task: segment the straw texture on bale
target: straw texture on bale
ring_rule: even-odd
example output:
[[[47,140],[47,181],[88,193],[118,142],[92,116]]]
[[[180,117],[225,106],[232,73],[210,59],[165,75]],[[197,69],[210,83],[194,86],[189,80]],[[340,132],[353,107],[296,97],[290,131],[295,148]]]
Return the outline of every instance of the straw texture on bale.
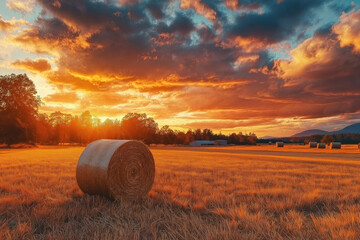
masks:
[[[309,142],[309,148],[316,148],[317,146],[317,142]]]
[[[81,190],[86,193],[103,195],[113,199],[138,199],[146,195],[150,190],[153,184],[155,175],[155,166],[153,157],[149,149],[142,143],[138,141],[126,140],[99,140],[89,144],[82,153],[77,164],[76,175],[77,182]]]
[[[325,149],[326,147],[326,143],[318,143],[317,146],[318,149]]]
[[[331,142],[330,147],[330,149],[341,149],[341,143],[339,142]]]
[[[276,147],[284,147],[284,143],[282,142],[276,142]]]

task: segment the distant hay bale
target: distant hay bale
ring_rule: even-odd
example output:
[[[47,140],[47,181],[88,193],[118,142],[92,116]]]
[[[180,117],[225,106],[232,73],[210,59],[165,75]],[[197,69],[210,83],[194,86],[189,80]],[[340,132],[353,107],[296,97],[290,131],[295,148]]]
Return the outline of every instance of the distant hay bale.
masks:
[[[325,149],[326,147],[326,143],[318,143],[317,146],[318,149]]]
[[[341,149],[341,143],[339,142],[331,142],[330,145],[330,149]]]
[[[309,148],[316,148],[317,146],[317,142],[309,142]]]
[[[76,176],[77,182],[81,190],[86,193],[103,195],[113,199],[137,199],[146,195],[150,190],[153,184],[155,175],[155,166],[153,157],[146,145],[138,141],[126,140],[99,140],[89,144],[82,153],[78,161],[76,172]]]
[[[284,147],[284,142],[276,142],[276,147]]]

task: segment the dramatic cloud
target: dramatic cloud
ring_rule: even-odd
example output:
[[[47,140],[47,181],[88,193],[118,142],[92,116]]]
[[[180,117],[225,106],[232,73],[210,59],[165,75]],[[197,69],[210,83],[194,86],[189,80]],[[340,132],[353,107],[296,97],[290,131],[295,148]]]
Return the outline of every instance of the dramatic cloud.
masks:
[[[78,95],[74,92],[60,92],[58,93],[51,94],[47,96],[43,99],[43,100],[47,102],[51,102],[68,103],[74,103],[78,101],[79,99]]]
[[[332,19],[330,23],[318,11],[331,3],[324,0],[243,1],[233,0],[179,0],[147,1],[37,0],[41,12],[30,26],[15,31],[8,39],[11,43],[36,56],[25,60],[11,60],[13,66],[39,73],[53,87],[55,92],[43,98],[46,104],[42,110],[51,111],[62,104],[65,111],[78,113],[85,109],[101,116],[120,116],[128,112],[145,112],[164,123],[169,122],[178,127],[213,127],[217,130],[245,127],[263,125],[262,131],[273,124],[290,126],[289,121],[301,122],[308,119],[336,117],[345,114],[357,115],[360,111],[359,82],[360,71],[359,11],[354,10],[343,14],[339,19]],[[0,18],[0,28],[5,31],[11,31],[14,24]],[[51,56],[52,67],[45,59]],[[327,30],[316,31],[317,27]]]
[[[216,18],[216,12],[212,9],[207,6],[208,5],[203,4],[201,0],[180,0],[180,7],[184,9],[188,9],[191,8],[195,10],[198,14],[202,15],[207,18],[211,20],[215,20]]]
[[[359,77],[360,75],[360,54],[353,51],[351,47],[346,47],[341,43],[342,35],[337,35],[331,32],[324,35],[320,34],[306,40],[291,51],[291,55],[292,59],[290,61],[278,60],[275,61],[275,70],[278,77],[284,79],[286,85],[302,85],[306,90],[317,94],[328,95],[340,94],[345,95],[358,95],[360,87]],[[337,33],[338,26],[333,30]]]
[[[308,17],[312,14],[313,10],[322,5],[325,1],[321,0],[305,0],[301,1],[295,0],[280,1],[282,2],[270,1],[265,1],[261,4],[268,10],[265,12],[260,14],[257,12],[252,12],[248,14],[238,16],[235,22],[231,27],[230,33],[235,36],[240,36],[244,38],[254,38],[259,39],[268,43],[273,43],[281,41],[296,33],[296,29],[302,27],[300,26],[311,24],[308,21]]]
[[[354,12],[356,11],[353,11],[348,14],[343,13],[338,24],[334,25],[333,29],[334,33],[338,34],[338,38],[340,42],[341,47],[348,46],[352,46],[355,52],[360,53],[360,11]]]
[[[28,13],[32,12],[35,6],[35,0],[7,0],[6,6],[13,10],[18,11],[25,13]]]
[[[0,16],[0,31],[10,31],[15,30],[15,29],[25,25],[29,25],[27,24],[29,23],[22,19],[14,19],[7,21],[3,19],[1,15]]]
[[[5,31],[7,31],[13,28],[13,26],[10,22],[3,20],[2,16],[0,14],[0,30]]]
[[[51,65],[49,63],[46,59],[38,59],[33,61],[29,59],[28,59],[21,61],[22,60],[18,60],[12,63],[13,66],[27,70],[33,71],[34,72],[42,72],[47,71],[51,69]]]

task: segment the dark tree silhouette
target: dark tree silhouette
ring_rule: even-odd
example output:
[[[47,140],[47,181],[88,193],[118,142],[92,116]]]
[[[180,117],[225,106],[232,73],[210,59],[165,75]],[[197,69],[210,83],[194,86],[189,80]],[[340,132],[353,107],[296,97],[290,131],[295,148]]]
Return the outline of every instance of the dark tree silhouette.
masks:
[[[174,131],[167,125],[166,125],[162,127],[159,132],[160,138],[160,143],[167,144],[175,144],[176,142],[176,135]]]
[[[49,122],[53,129],[52,136],[52,142],[59,143],[64,143],[69,141],[69,136],[68,132],[70,121],[71,123],[72,118],[71,114],[65,114],[58,111],[53,113],[49,116]]]
[[[325,144],[330,145],[330,143],[334,141],[335,140],[333,136],[331,135],[325,135],[321,140],[322,143],[327,143]]]
[[[142,140],[149,145],[155,137],[156,133],[158,130],[158,125],[154,120],[154,119],[149,117],[144,113],[145,114],[132,113],[128,113],[123,117],[121,125],[121,129],[123,134],[125,138],[129,139],[133,139]]]
[[[36,121],[36,117],[38,113],[38,108],[41,102],[40,97],[36,95],[37,93],[34,83],[28,78],[26,74],[15,75],[14,73],[10,75],[0,76],[0,141],[9,145],[12,144],[22,142],[33,142],[35,139]]]

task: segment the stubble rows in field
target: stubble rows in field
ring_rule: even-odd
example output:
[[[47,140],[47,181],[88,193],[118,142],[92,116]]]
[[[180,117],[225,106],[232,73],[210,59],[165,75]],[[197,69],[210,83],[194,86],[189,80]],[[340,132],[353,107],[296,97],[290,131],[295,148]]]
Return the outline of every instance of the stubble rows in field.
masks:
[[[328,150],[320,152],[299,147],[288,147],[275,151],[273,146],[255,147],[199,148],[176,148],[156,147],[151,149],[155,158],[156,166],[156,174],[154,186],[147,197],[138,202],[112,201],[100,196],[84,195],[77,186],[75,178],[75,169],[78,157],[83,149],[79,147],[65,148],[53,148],[41,147],[37,149],[17,150],[0,150],[0,239],[28,238],[45,239],[214,239],[358,239],[360,235],[360,155],[355,148],[332,152]]]

